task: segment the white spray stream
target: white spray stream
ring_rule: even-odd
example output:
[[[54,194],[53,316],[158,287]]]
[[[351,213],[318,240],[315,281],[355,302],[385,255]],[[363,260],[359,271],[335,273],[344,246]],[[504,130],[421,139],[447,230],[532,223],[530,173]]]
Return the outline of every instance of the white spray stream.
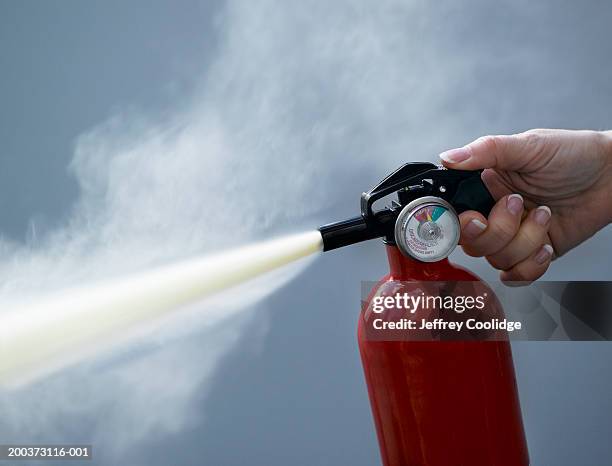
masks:
[[[128,277],[78,289],[68,290],[19,307],[0,315],[0,384],[13,384],[31,380],[39,375],[64,366],[92,353],[89,349],[93,346],[98,350],[127,330],[147,323],[169,312],[322,250],[322,238],[318,230],[253,245],[212,256],[188,260]]]

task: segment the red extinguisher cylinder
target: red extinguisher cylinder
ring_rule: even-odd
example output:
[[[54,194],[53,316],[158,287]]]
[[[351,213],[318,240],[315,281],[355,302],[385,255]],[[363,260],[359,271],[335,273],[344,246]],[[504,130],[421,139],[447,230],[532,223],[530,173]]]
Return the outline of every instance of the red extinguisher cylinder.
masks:
[[[384,466],[527,466],[529,461],[520,408],[510,344],[507,340],[488,341],[374,341],[366,336],[368,302],[362,309],[358,325],[358,341],[382,458]],[[426,264],[406,257],[395,246],[387,245],[390,272],[376,286],[395,281],[479,281],[478,276],[445,260]]]

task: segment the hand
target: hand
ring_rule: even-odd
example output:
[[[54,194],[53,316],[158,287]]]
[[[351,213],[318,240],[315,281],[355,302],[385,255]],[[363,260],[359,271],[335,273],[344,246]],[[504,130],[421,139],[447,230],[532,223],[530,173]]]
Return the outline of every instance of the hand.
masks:
[[[588,238],[612,221],[612,132],[580,131],[537,129],[514,135],[484,136],[462,148],[449,150],[439,155],[447,168],[466,170],[484,169],[482,179],[497,202],[487,219],[474,210],[460,214],[461,229],[461,245],[468,255],[486,258],[492,266],[502,271],[500,277],[504,281],[532,281],[544,274],[554,257],[562,255]]]

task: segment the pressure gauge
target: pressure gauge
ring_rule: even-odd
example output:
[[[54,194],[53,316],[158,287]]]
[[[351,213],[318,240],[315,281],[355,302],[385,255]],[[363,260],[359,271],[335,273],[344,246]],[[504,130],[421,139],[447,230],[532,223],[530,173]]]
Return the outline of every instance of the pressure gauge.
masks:
[[[435,262],[446,258],[458,244],[460,235],[460,223],[456,212],[448,202],[440,198],[432,196],[428,196],[414,200],[404,207],[397,218],[395,226],[395,240],[402,253],[423,262]]]

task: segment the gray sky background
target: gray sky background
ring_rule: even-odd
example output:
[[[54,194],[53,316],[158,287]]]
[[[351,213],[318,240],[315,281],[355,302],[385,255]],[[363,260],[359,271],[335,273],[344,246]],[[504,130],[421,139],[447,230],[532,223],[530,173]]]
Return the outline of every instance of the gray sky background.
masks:
[[[46,264],[47,251],[63,255],[61,232],[79,237],[94,250],[134,251],[134,267],[333,221],[356,213],[359,193],[405,160],[435,160],[436,153],[487,133],[510,133],[534,127],[609,128],[612,105],[611,5],[606,1],[420,2],[247,2],[155,2],[5,1],[0,1],[0,217],[2,259],[18,265],[0,270],[0,277],[14,277],[26,293],[28,281],[44,289],[56,269],[26,264]],[[164,337],[12,394],[0,395],[0,404],[11,416],[0,416],[0,440],[10,442],[94,442],[96,464],[371,465],[380,461],[354,336],[362,282],[386,273],[382,244],[372,242],[322,256],[287,286],[252,304],[234,328],[217,333],[224,351],[207,360],[213,338],[201,326],[178,337]],[[513,346],[532,465],[606,465],[612,455],[611,345],[603,343],[520,343]],[[556,263],[548,279],[611,279],[612,273],[607,256],[612,235],[609,228]],[[84,276],[113,274],[129,266],[130,256],[114,262],[107,257],[83,261]],[[455,253],[455,259],[486,277],[494,276],[485,263]],[[79,253],[56,273],[66,285],[83,256]],[[224,212],[210,215],[210,195],[226,184],[222,176],[235,180],[211,203]],[[88,220],[100,233],[82,233]],[[75,404],[56,401],[64,392]],[[200,360],[207,376],[197,376]],[[119,446],[121,435],[134,443]],[[128,430],[144,433],[130,438]]]

